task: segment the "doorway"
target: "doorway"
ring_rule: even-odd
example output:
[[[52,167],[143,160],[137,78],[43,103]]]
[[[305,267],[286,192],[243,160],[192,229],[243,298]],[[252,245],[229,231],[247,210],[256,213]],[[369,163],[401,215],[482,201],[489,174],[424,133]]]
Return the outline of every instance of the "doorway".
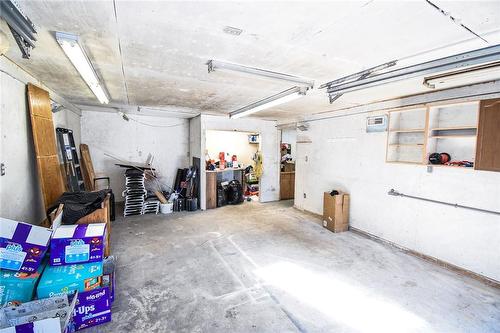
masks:
[[[242,200],[253,201],[259,201],[260,187],[260,180],[263,168],[260,137],[260,133],[239,131],[217,130],[207,130],[205,136],[205,156],[206,190],[206,209],[216,208],[232,203],[230,197],[224,198],[224,193],[232,193],[235,185],[234,181],[238,182],[238,187],[241,186]]]
[[[281,130],[280,151],[280,200],[289,200],[294,199],[295,194],[296,160],[296,149],[297,135],[295,127],[291,128],[285,128]]]

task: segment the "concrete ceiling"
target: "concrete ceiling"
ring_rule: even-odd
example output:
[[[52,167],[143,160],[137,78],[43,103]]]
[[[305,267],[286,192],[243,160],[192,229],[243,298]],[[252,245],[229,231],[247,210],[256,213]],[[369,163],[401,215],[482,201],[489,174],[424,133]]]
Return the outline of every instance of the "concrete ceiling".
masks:
[[[93,110],[99,103],[56,43],[53,31],[71,32],[80,36],[90,58],[111,96],[111,105],[121,107],[142,105],[162,110],[166,115],[178,110],[188,114],[201,112],[224,114],[290,87],[294,84],[231,72],[217,71],[209,74],[205,63],[211,58],[315,79],[317,85],[395,59],[401,59],[398,66],[406,65],[500,43],[500,2],[433,1],[489,42],[484,42],[450,20],[424,1],[277,2],[178,2],[156,1],[74,1],[20,1],[20,6],[38,28],[38,41],[30,59],[22,59],[13,40],[7,56],[69,101]],[[349,93],[330,106],[324,90],[311,90],[306,97],[260,112],[256,116],[272,119],[294,119],[309,114],[327,111],[394,97],[423,92],[427,89],[414,80],[383,87]],[[239,37],[222,32],[226,25],[244,30]]]

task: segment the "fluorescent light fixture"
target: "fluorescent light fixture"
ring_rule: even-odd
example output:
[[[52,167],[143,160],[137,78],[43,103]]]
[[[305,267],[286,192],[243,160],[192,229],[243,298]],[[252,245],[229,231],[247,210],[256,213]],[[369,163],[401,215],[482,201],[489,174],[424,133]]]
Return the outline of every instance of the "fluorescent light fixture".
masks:
[[[423,84],[431,89],[440,88],[444,88],[463,85],[496,80],[500,78],[500,62],[495,62],[489,64],[478,66],[468,68],[446,73],[425,78]]]
[[[56,39],[59,44],[67,56],[101,104],[109,104],[109,99],[101,82],[100,82],[96,73],[82,46],[80,45],[78,36],[71,34],[60,32],[56,32]]]
[[[282,104],[289,102],[305,95],[308,88],[294,87],[293,88],[286,90],[275,95],[271,96],[259,101],[246,106],[234,111],[229,114],[230,118],[237,119],[260,111],[266,109]]]
[[[215,69],[220,69],[233,71],[265,77],[280,80],[291,82],[296,84],[303,85],[309,88],[313,88],[314,84],[314,80],[311,80],[291,75],[262,69],[236,64],[224,62],[216,60],[210,60],[206,63],[208,66],[208,73],[215,71]]]

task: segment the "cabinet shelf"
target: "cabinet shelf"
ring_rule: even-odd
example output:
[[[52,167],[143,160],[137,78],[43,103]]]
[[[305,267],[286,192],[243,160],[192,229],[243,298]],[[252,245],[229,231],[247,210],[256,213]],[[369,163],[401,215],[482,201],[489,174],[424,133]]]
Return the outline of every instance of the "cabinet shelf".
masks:
[[[473,130],[478,128],[475,126],[457,126],[455,127],[441,127],[429,129],[432,131],[446,131],[463,130]]]
[[[423,148],[424,144],[389,144],[389,146],[394,147],[418,147]]]
[[[425,132],[425,129],[407,129],[403,130],[390,130],[391,133],[417,133],[421,132],[421,133]]]
[[[477,136],[474,134],[470,134],[468,135],[464,134],[460,134],[458,135],[444,135],[432,136],[429,138],[438,139],[446,139],[463,138],[474,138]]]
[[[453,165],[434,164],[433,164],[427,164],[427,166],[437,167],[440,168],[444,167],[445,168],[450,168],[467,169],[474,170],[474,167],[469,167]]]

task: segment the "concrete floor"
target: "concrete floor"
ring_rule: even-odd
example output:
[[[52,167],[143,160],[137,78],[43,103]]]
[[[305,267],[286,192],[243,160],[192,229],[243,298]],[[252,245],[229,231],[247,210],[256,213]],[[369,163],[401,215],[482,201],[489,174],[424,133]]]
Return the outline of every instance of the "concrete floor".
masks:
[[[87,330],[89,332],[399,332],[500,332],[500,291],[384,245],[350,232],[334,234],[321,227],[315,218],[293,209],[290,201],[265,204],[253,202],[201,212],[119,218],[113,224],[112,251],[118,257],[117,280],[117,299],[113,306],[113,319],[111,323]]]

